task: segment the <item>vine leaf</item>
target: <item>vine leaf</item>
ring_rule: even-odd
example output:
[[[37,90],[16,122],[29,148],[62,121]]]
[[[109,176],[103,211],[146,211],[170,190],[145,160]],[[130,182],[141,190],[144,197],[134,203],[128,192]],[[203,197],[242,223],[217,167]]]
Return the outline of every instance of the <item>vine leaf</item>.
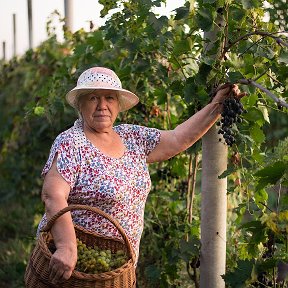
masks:
[[[254,125],[250,128],[250,134],[253,140],[257,143],[263,143],[265,139],[265,135],[259,126],[259,125],[256,124]]]
[[[225,281],[225,283],[234,288],[239,288],[246,287],[245,284],[246,281],[251,278],[251,274],[253,270],[254,262],[253,260],[242,260],[238,262],[238,265],[235,271],[226,273],[225,275],[222,275],[222,277]]]
[[[197,238],[193,237],[188,242],[182,239],[181,241],[180,239],[180,244],[179,248],[180,252],[180,256],[184,261],[189,262],[189,259],[190,261],[192,257],[200,255],[199,254],[200,241]]]
[[[180,7],[176,9],[175,8],[176,14],[176,15],[174,19],[176,20],[180,20],[187,17],[189,14],[189,7],[183,6],[184,7]]]
[[[216,2],[216,0],[203,0],[203,3],[206,4],[211,4]]]
[[[256,0],[241,0],[244,10],[245,9],[258,8],[260,5],[260,1]]]
[[[281,51],[281,52],[278,59],[279,61],[279,62],[283,63],[288,64],[288,52],[284,51]]]
[[[215,18],[213,14],[210,10],[202,8],[201,10],[200,8],[196,16],[196,21],[198,26],[204,31],[210,31],[212,27],[214,19]]]
[[[228,74],[228,78],[231,83],[236,83],[238,80],[243,78],[243,75],[239,72],[231,72],[229,73]]]
[[[257,171],[254,175],[259,178],[258,183],[255,190],[259,190],[270,184],[271,185],[276,184],[283,176],[287,167],[287,165],[282,161],[278,161],[274,163],[273,164],[266,167],[261,170]]]
[[[236,168],[235,170],[235,168],[231,166],[232,167],[228,167],[228,169],[224,171],[221,175],[218,176],[218,179],[222,179],[228,176],[237,170]]]

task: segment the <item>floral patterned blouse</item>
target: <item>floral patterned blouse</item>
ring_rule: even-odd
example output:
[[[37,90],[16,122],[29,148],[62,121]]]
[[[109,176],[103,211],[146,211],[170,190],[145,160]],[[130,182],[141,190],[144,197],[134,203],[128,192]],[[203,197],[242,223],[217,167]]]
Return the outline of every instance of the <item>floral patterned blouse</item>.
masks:
[[[160,140],[160,131],[156,129],[136,125],[124,124],[118,125],[113,128],[121,138],[126,148],[122,158],[113,158],[105,155],[92,144],[86,137],[83,130],[83,122],[79,119],[75,121],[74,126],[58,135],[52,146],[48,160],[41,175],[45,176],[51,167],[55,155],[57,155],[57,169],[63,178],[67,181],[71,188],[68,200],[68,204],[81,204],[95,206],[109,214],[118,221],[126,233],[136,254],[138,259],[140,239],[143,230],[144,210],[146,199],[151,188],[151,182],[146,160],[148,155],[156,146]],[[74,223],[88,229],[105,236],[121,239],[122,238],[120,234],[113,224],[99,215],[89,211],[82,210],[76,211],[71,211]],[[38,227],[38,233],[47,221],[45,213]]]

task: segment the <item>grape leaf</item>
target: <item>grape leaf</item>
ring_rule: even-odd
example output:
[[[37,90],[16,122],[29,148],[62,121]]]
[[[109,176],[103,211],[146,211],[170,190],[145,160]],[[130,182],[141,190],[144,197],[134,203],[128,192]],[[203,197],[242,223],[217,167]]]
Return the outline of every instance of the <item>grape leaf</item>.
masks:
[[[230,287],[237,288],[242,288],[246,287],[245,282],[249,279],[250,279],[254,264],[254,260],[241,260],[240,262],[239,260],[237,267],[234,271],[228,272],[224,275],[221,276],[224,278],[226,284],[230,285]]]

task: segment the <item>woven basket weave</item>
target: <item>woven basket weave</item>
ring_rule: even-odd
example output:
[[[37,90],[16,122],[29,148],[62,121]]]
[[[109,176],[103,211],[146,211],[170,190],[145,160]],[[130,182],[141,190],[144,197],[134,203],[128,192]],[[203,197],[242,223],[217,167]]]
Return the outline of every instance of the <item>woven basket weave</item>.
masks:
[[[70,205],[61,210],[50,219],[45,227],[42,229],[35,246],[31,254],[26,270],[24,279],[27,288],[56,288],[60,287],[67,288],[79,287],[84,288],[136,288],[135,261],[135,256],[131,245],[125,232],[118,222],[109,215],[95,207],[83,205]],[[92,246],[96,245],[102,249],[110,249],[113,253],[121,249],[125,251],[128,258],[127,262],[117,269],[107,272],[96,274],[88,274],[74,270],[70,279],[58,285],[54,285],[49,282],[49,272],[48,267],[52,255],[49,249],[50,245],[53,244],[53,240],[50,230],[56,220],[65,213],[72,210],[85,210],[94,212],[102,216],[111,222],[118,230],[125,241],[104,237],[86,230],[78,226],[74,225],[76,236],[84,243],[88,246]]]

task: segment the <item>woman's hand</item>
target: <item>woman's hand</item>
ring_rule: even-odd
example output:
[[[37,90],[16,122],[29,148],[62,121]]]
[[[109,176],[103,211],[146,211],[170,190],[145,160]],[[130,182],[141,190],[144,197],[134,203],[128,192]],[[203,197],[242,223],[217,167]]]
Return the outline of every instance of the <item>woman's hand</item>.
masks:
[[[225,84],[223,85],[218,87],[216,91],[217,91],[212,101],[212,103],[222,103],[226,100],[225,99],[231,96],[231,94],[235,96],[233,97],[239,98],[239,99],[245,96],[247,94],[244,92],[241,93],[241,92],[237,85],[235,84]]]
[[[52,256],[49,265],[49,272],[50,270],[49,278],[52,284],[57,284],[63,282],[67,280],[71,277],[73,271],[76,265],[77,259],[77,246],[75,245],[71,245],[71,247],[66,246],[57,248],[55,252]]]

